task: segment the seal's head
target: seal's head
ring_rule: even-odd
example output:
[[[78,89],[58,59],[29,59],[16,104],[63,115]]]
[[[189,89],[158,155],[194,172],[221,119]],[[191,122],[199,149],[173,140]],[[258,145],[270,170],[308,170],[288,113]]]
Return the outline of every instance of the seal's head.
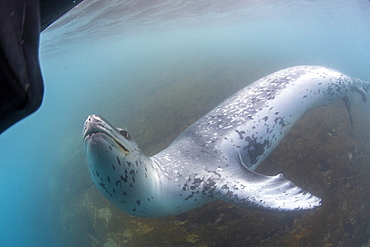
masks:
[[[124,130],[114,127],[107,121],[98,115],[92,115],[87,118],[84,125],[83,134],[84,146],[91,179],[95,184],[107,198],[116,197],[126,197],[120,199],[123,201],[132,195],[140,179],[142,172],[145,168],[143,165],[147,157],[143,155],[136,143],[132,138],[129,133]]]
[[[113,127],[107,120],[98,115],[90,115],[85,122],[83,132],[84,147],[87,159],[91,169],[95,168],[96,170],[101,171],[99,170],[113,169],[113,173],[117,167],[121,167],[130,168],[133,162],[137,163],[143,155],[137,144],[128,132],[122,129]],[[110,168],[105,167],[110,165]]]
[[[98,115],[92,115],[87,118],[84,125],[83,134],[84,146],[91,179],[102,193],[121,210],[132,215],[141,216],[146,216],[154,213],[156,209],[146,205],[153,200],[157,186],[157,176],[153,161],[142,153],[136,143],[127,131],[114,127],[107,121]]]
[[[122,129],[116,128],[112,126],[109,122],[98,115],[90,115],[85,122],[83,132],[85,148],[86,152],[87,151],[95,146],[99,146],[103,145],[108,147],[112,151],[114,149],[124,154],[128,155],[133,152],[137,147],[137,145],[128,132]]]

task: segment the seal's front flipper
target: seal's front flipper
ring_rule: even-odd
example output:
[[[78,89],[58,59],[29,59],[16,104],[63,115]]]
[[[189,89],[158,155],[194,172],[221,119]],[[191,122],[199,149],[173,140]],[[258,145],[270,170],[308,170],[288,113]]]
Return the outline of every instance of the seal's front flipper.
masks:
[[[245,207],[258,207],[270,210],[301,210],[312,209],[321,205],[321,199],[303,190],[290,181],[284,178],[283,174],[279,174],[275,176],[267,176],[256,173],[246,168],[241,172],[239,172],[236,179],[230,179],[231,181],[221,186],[220,194],[222,195],[220,199]]]
[[[279,210],[283,211],[288,210],[303,210],[312,209],[321,205],[321,199],[309,193],[304,191],[293,183],[288,180],[281,174],[274,176],[266,176],[251,172],[251,176],[243,181],[237,182],[230,187],[223,199],[230,202],[237,204],[244,207],[252,207],[256,206],[271,210]]]
[[[345,103],[345,105],[349,114],[349,118],[351,126],[353,126],[353,120],[351,111],[350,106],[350,101],[348,97],[349,96],[345,96],[344,98],[343,96],[343,100]]]

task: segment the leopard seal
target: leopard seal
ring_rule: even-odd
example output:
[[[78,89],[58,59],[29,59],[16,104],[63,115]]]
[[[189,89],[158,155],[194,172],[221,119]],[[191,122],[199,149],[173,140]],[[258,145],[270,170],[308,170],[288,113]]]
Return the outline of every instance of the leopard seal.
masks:
[[[274,148],[298,119],[306,112],[316,107],[328,104],[339,98],[348,101],[347,92],[357,91],[365,101],[369,85],[366,81],[350,77],[336,70],[317,66],[298,66],[285,69],[269,75],[249,85],[230,97],[188,128],[165,149],[152,157],[145,156],[129,133],[125,130],[113,127],[110,123],[98,115],[90,115],[85,122],[83,132],[84,146],[91,179],[104,196],[125,213],[141,217],[161,217],[179,214],[213,201],[219,199],[245,207],[254,207],[271,210],[302,210],[315,208],[321,204],[321,199],[298,187],[281,174],[274,176],[267,176],[253,172]]]

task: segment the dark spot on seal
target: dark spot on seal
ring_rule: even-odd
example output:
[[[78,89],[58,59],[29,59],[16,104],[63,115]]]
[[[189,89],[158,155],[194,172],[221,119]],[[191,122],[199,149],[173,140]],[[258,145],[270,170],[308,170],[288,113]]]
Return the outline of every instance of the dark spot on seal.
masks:
[[[200,192],[204,195],[208,195],[207,196],[213,197],[213,193],[216,188],[216,183],[213,179],[209,178],[206,182],[206,183],[203,187],[202,191]]]
[[[194,178],[194,182],[193,182],[197,187],[201,185],[200,184],[204,181],[200,178]]]
[[[116,181],[116,186],[118,186],[122,187],[122,182],[119,180]]]
[[[242,139],[240,140],[244,139],[243,134],[245,134],[245,131],[241,131],[235,130],[238,134],[240,139]]]
[[[223,190],[228,190],[230,188],[226,185],[228,184],[224,184],[221,188]]]
[[[140,200],[137,200],[136,202],[140,207]]]
[[[276,124],[280,124],[278,125],[285,126],[286,125],[283,118],[281,117],[276,117],[274,121],[275,123]]]
[[[248,151],[248,156],[250,159],[250,165],[256,164],[259,159],[259,155],[260,156],[264,153],[265,149],[265,147],[269,145],[269,141],[267,140],[266,140],[262,143],[258,143],[257,140],[257,138],[252,138],[248,136],[244,139],[248,142],[248,146],[246,147],[247,153]]]
[[[127,181],[127,174],[124,178],[121,174],[120,179],[126,183]]]
[[[192,198],[194,194],[198,193],[196,192],[191,192],[191,196],[190,194],[189,196],[185,198],[185,202],[186,201]]]

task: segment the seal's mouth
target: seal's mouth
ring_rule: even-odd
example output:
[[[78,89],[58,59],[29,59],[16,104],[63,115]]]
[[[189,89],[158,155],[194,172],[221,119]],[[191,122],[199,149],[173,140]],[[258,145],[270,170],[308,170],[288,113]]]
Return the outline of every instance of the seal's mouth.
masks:
[[[87,141],[87,139],[92,138],[92,139],[97,135],[101,135],[107,137],[111,140],[118,146],[126,153],[129,153],[129,150],[122,144],[114,138],[114,137],[107,133],[102,131],[92,131],[90,132],[86,132],[83,137],[84,141]]]
[[[125,144],[124,146],[124,140],[120,140],[122,135],[118,131],[117,129],[113,127],[110,123],[98,115],[90,115],[85,122],[83,130],[83,141],[86,142],[90,140],[93,140],[97,141],[99,137],[100,139],[102,138],[106,140],[104,141],[108,141],[112,144],[114,143],[126,153],[129,153],[129,150]]]

